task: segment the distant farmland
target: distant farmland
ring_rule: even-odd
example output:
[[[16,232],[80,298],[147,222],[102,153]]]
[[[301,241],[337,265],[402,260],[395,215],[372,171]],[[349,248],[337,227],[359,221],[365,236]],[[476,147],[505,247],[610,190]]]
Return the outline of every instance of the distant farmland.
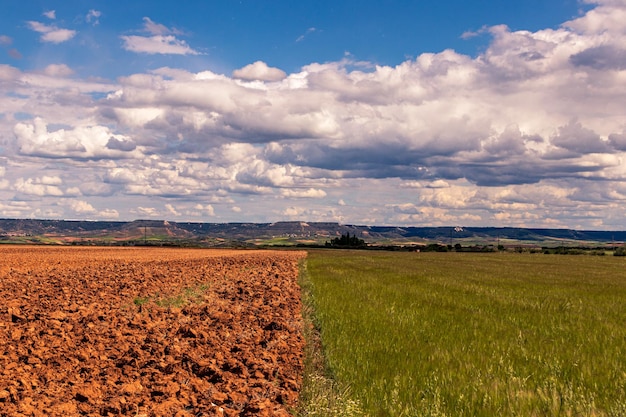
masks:
[[[387,416],[450,416],[541,415],[626,416],[626,261],[619,257],[590,257],[501,254],[380,253],[345,251],[310,251],[307,267],[329,371],[342,386],[349,385],[352,398],[358,402],[364,415]]]

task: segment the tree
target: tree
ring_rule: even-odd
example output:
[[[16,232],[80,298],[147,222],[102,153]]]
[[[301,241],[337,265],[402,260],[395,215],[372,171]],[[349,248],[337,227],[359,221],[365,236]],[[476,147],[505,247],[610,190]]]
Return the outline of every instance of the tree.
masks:
[[[362,247],[367,246],[364,240],[360,239],[355,235],[351,237],[349,232],[341,235],[341,237],[331,239],[330,242],[326,241],[326,246],[335,247]]]

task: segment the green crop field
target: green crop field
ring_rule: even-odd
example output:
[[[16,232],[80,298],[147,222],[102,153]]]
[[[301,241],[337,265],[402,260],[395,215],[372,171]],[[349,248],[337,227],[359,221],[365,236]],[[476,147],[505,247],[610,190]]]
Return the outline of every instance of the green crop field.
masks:
[[[361,251],[319,251],[309,251],[306,269],[329,372],[338,383],[350,386],[351,400],[356,401],[365,416],[626,416],[626,259],[619,257],[536,255],[525,254],[405,253]]]

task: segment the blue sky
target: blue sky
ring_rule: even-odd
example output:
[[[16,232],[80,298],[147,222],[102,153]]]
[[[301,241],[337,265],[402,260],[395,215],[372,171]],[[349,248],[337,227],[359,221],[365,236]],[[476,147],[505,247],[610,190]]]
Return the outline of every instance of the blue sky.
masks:
[[[300,220],[365,224],[562,227],[605,229],[626,229],[626,115],[626,0],[484,1],[248,1],[11,1],[5,2],[0,20],[0,216],[129,220],[140,218],[214,222]]]
[[[467,1],[457,0],[429,1],[311,1],[307,2],[242,0],[217,2],[201,1],[136,1],[124,3],[105,1],[11,1],[4,5],[1,19],[5,34],[13,39],[13,46],[23,57],[15,65],[24,69],[36,69],[44,61],[59,57],[85,75],[112,76],[124,75],[128,70],[139,70],[177,63],[191,70],[231,71],[255,61],[260,60],[289,72],[313,62],[339,61],[347,53],[355,58],[384,65],[394,65],[425,52],[438,52],[450,48],[464,54],[475,55],[488,45],[489,38],[484,35],[463,39],[462,34],[469,31],[478,32],[482,27],[505,24],[513,30],[533,30],[555,27],[579,14],[585,8],[575,0],[543,1],[539,0],[505,1]],[[153,56],[146,60],[124,51],[120,36],[140,33],[146,16],[154,22],[179,31],[177,37],[202,55],[187,56],[183,61],[179,56]],[[38,36],[28,26],[31,21],[74,31],[75,35],[68,41],[55,44],[35,42]],[[44,16],[54,11],[54,19]],[[89,16],[93,10],[99,15]]]

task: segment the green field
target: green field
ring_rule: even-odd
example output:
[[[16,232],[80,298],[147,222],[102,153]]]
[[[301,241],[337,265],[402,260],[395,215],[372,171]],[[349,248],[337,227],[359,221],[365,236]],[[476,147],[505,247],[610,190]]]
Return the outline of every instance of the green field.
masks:
[[[381,416],[626,416],[626,259],[619,257],[570,256],[517,254],[407,253],[361,251],[319,251],[309,251],[306,268],[317,325],[320,329],[328,370],[340,386],[349,385],[352,399],[357,402],[364,415]]]

